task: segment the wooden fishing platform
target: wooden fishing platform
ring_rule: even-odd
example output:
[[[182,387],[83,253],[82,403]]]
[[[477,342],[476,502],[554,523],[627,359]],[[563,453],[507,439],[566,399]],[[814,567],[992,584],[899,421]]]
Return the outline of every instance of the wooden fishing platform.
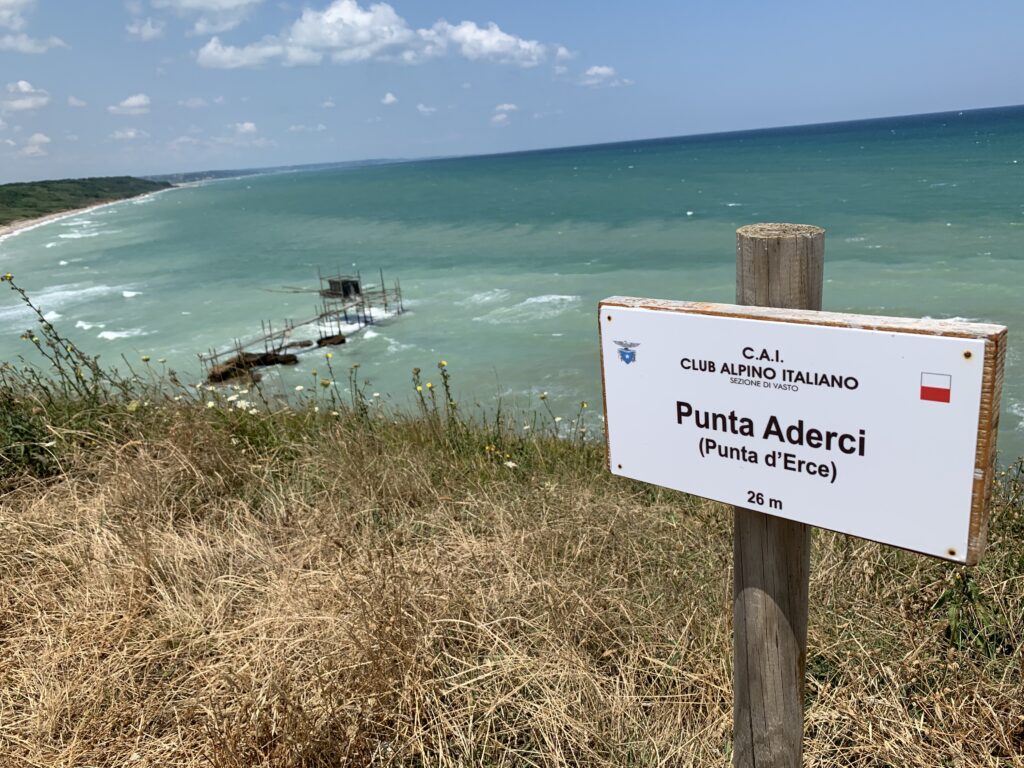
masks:
[[[298,363],[298,352],[304,349],[341,345],[347,342],[346,331],[354,324],[356,333],[381,319],[402,314],[404,309],[400,283],[396,280],[389,289],[381,269],[379,285],[364,285],[360,273],[323,275],[318,268],[318,288],[283,287],[272,292],[300,294],[316,294],[320,299],[312,316],[299,321],[287,318],[280,327],[275,328],[270,320],[261,321],[261,333],[247,339],[236,339],[229,348],[218,350],[211,349],[198,355],[209,383],[219,383],[241,377],[259,381],[258,368],[275,365],[293,365]],[[314,326],[318,332],[317,338],[293,340],[296,329]]]

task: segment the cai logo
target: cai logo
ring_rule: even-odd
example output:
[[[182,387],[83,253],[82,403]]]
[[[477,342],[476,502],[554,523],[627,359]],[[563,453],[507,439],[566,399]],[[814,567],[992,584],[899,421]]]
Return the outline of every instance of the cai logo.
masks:
[[[636,348],[640,346],[640,343],[624,341],[613,341],[619,347],[618,351],[618,355],[621,361],[627,365],[635,362],[637,357]]]

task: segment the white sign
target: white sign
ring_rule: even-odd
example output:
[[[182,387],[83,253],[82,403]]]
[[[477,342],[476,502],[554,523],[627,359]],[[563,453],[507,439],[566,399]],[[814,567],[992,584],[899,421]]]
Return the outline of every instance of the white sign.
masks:
[[[1002,326],[945,321],[911,320],[738,306],[614,298],[599,305],[609,465],[612,473],[809,524],[960,562],[975,563],[984,545],[1006,331]]]

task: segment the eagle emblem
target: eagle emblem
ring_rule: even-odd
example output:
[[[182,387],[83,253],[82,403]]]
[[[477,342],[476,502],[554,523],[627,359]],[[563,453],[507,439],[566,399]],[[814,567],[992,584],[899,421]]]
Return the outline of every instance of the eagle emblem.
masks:
[[[619,347],[618,351],[618,355],[621,361],[627,365],[636,361],[636,348],[640,346],[640,343],[617,340],[613,342]]]

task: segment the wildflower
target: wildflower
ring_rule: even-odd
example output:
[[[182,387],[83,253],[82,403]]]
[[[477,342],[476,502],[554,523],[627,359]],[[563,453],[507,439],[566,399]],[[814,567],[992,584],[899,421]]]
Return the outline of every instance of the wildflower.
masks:
[[[335,417],[340,417],[340,413],[337,411],[330,411],[331,415]]]
[[[417,385],[416,387],[416,391],[418,392],[422,392],[423,391],[423,387],[421,385]]]
[[[332,382],[330,380],[326,379],[321,379],[320,382],[320,386],[324,388],[326,388],[330,386]]]
[[[10,272],[6,272],[0,279],[1,280],[5,282],[10,282],[13,280],[13,276]]]
[[[582,401],[581,404],[581,409],[586,409],[588,408],[588,404],[586,401]]]
[[[507,468],[513,469],[517,468],[518,465],[514,462],[510,460],[505,462],[504,461],[504,466],[509,467]]]
[[[159,358],[157,362],[161,364],[163,364],[167,362],[167,359],[165,358]]]
[[[295,391],[298,392],[300,392],[304,390],[304,386],[302,385],[296,385],[295,387]]]
[[[446,360],[442,360],[438,363],[439,368],[443,368],[447,367],[447,362]]]
[[[325,357],[328,361],[329,360],[333,358],[333,354],[332,352],[329,352],[325,353]]]
[[[258,415],[259,412],[258,409],[254,408],[252,408],[249,412],[250,415]]]
[[[148,363],[151,359],[149,355],[144,355],[140,358],[143,363]]]
[[[360,365],[359,363],[355,363],[351,365],[352,369],[357,369],[361,366]]]
[[[207,401],[206,406],[208,408],[213,408],[217,405],[214,401],[210,400],[211,401]]]
[[[559,416],[554,418],[554,421],[557,423],[562,421],[562,417]]]
[[[432,389],[433,387],[432,383],[428,382],[426,385],[427,389]]]
[[[523,430],[526,431],[530,430],[531,428],[531,426],[527,424],[523,426]]]
[[[540,394],[539,399],[543,401],[547,399],[548,395],[549,394],[545,391]]]
[[[227,399],[227,402],[233,402],[237,400],[238,398],[238,393],[230,395]]]
[[[378,398],[381,396],[379,392],[374,392],[371,397]]]
[[[248,394],[249,390],[247,389],[242,389],[238,390],[238,392],[239,395],[243,395]]]

